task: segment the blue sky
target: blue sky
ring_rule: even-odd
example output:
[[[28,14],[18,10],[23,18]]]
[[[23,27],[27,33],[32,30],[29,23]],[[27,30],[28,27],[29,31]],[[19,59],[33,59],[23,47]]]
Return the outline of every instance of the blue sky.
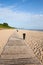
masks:
[[[9,25],[20,28],[33,29],[43,29],[43,0],[0,0],[0,23],[7,22]]]

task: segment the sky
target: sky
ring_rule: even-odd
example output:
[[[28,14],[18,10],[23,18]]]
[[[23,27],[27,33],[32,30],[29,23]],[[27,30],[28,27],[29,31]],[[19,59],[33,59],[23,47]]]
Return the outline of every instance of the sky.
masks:
[[[0,23],[4,23],[4,22],[9,24],[11,26],[20,28],[31,29],[43,29],[43,0],[0,0]]]

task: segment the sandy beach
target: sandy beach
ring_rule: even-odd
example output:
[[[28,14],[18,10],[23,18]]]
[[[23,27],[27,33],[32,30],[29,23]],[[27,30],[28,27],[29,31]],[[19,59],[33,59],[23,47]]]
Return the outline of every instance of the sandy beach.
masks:
[[[9,37],[14,33],[14,30],[10,29],[6,30],[7,29],[4,30],[0,30],[0,55],[2,51],[7,42]]]
[[[31,46],[30,47],[33,51],[36,57],[43,63],[43,31],[36,31],[24,30],[19,30],[18,34],[22,39],[23,37],[23,33],[25,33],[26,34],[25,41],[27,44],[27,45]]]
[[[18,30],[18,33],[17,30],[12,29],[14,30],[9,29],[11,30],[0,30],[0,55],[1,53],[3,50],[3,49],[7,42],[9,38],[13,33],[18,35],[19,37],[19,38],[23,39],[23,33],[27,34],[26,35],[25,40],[26,44],[30,46],[30,47],[33,51],[36,57],[42,62],[43,62],[43,49],[42,51],[43,45],[42,47],[43,43],[43,31],[36,31],[24,30]]]

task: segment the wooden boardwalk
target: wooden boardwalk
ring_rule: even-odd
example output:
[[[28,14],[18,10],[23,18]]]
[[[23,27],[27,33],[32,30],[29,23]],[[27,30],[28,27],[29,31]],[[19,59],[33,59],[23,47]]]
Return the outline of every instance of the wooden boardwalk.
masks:
[[[20,37],[16,34],[13,34],[8,40],[8,41],[4,48],[0,57],[0,65],[41,65],[39,61],[35,56],[33,52],[29,46],[30,45],[27,45],[25,41],[21,38],[18,38]]]

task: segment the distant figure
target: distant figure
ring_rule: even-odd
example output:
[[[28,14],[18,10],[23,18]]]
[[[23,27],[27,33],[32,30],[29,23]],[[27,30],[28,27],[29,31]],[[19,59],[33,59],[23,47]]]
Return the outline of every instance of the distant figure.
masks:
[[[18,30],[17,31],[18,33]]]
[[[24,32],[23,34],[23,40],[25,40],[25,38],[26,34]]]

